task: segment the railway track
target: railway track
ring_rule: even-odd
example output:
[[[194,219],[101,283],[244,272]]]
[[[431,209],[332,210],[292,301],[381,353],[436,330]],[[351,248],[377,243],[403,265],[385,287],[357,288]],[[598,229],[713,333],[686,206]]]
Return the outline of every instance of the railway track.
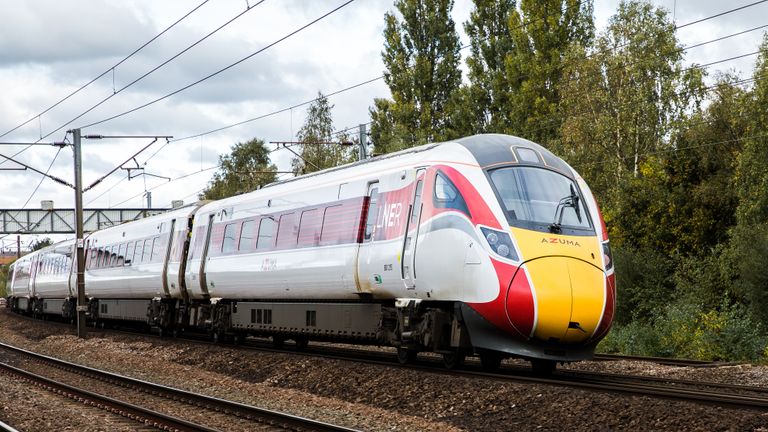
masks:
[[[79,365],[0,343],[0,369],[4,373],[13,375],[51,391],[135,421],[142,427],[152,427],[164,430],[193,431],[271,430],[353,431],[351,429],[314,420],[186,391]]]
[[[332,344],[318,343],[301,350],[294,349],[288,344],[283,348],[278,349],[271,346],[270,342],[249,338],[246,343],[238,348],[247,350],[326,358],[393,367],[403,367],[432,373],[468,376],[520,383],[555,385],[594,391],[614,392],[635,396],[644,396],[711,404],[727,407],[764,410],[768,409],[768,388],[687,380],[681,380],[651,376],[642,376],[578,371],[570,369],[561,369],[550,376],[535,376],[528,367],[503,366],[496,374],[482,371],[479,362],[473,359],[468,360],[465,368],[460,370],[445,370],[438,356],[421,355],[414,364],[400,365],[394,352],[388,352],[358,348],[341,348]],[[627,359],[649,361],[666,364],[693,366],[717,366],[722,364],[711,362],[649,357],[600,355],[600,361]],[[207,345],[216,344],[196,338],[184,338],[185,342]]]
[[[735,364],[733,363],[726,363],[702,360],[685,359],[664,357],[642,356],[615,354],[596,354],[593,360],[600,361],[610,361],[629,360],[650,362],[663,365],[674,366],[697,367],[715,367],[727,364]]]
[[[400,365],[395,354],[357,349],[342,349],[331,347],[312,347],[302,352],[289,351],[293,354],[324,357],[329,359],[346,360],[397,367],[404,367],[432,373],[478,377],[511,382],[565,386],[578,389],[619,393],[635,396],[655,397],[743,409],[768,410],[768,388],[762,387],[689,380],[674,379],[655,376],[644,376],[580,371],[571,369],[562,369],[549,376],[534,375],[527,367],[504,366],[497,372],[486,372],[482,370],[479,361],[469,360],[463,370],[446,370],[437,356],[420,358],[414,364]],[[247,345],[246,349],[264,351],[287,352],[284,350]]]

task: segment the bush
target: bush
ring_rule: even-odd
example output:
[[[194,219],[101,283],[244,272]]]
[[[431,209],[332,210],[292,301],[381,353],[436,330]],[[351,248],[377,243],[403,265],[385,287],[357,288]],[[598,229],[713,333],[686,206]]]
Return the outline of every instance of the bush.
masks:
[[[726,297],[716,309],[707,309],[689,301],[677,301],[664,308],[660,314],[655,317],[652,323],[635,322],[614,328],[599,347],[599,352],[606,352],[636,355],[686,358],[703,360],[742,361],[757,361],[765,359],[768,342],[761,325],[750,316],[744,306],[738,303],[732,304]]]
[[[616,323],[620,325],[625,325],[636,321],[649,322],[653,319],[655,312],[661,309],[670,302],[674,294],[674,275],[675,261],[651,249],[635,249],[622,245],[613,249],[617,280],[617,300]]]

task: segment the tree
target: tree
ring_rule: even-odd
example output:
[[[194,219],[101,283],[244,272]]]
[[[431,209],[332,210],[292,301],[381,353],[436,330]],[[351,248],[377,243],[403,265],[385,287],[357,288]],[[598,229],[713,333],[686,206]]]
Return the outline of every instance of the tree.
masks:
[[[620,206],[627,211],[615,212],[614,224],[621,228],[622,240],[637,246],[646,247],[671,255],[697,255],[701,257],[728,238],[728,233],[735,223],[735,213],[738,202],[736,194],[723,192],[734,190],[734,173],[741,150],[741,138],[745,135],[744,103],[746,93],[732,82],[739,80],[734,76],[721,76],[713,89],[711,103],[704,109],[698,110],[680,121],[680,125],[672,132],[670,148],[647,158],[640,168],[640,175],[622,183]]]
[[[243,143],[237,143],[232,149],[231,154],[219,156],[219,169],[214,175],[207,188],[201,193],[200,198],[210,200],[221,199],[242,193],[251,191],[275,181],[276,177],[275,173],[276,169],[275,165],[271,164],[269,158],[269,152],[266,148],[264,141],[255,138]]]
[[[470,41],[470,54],[467,59],[469,85],[462,87],[461,93],[456,96],[461,102],[454,105],[452,126],[459,131],[459,135],[482,132],[507,132],[510,128],[509,113],[511,90],[507,84],[505,73],[505,65],[506,59],[514,49],[514,44],[510,30],[510,16],[516,8],[516,0],[475,0],[475,7],[464,27]]]
[[[452,94],[458,89],[461,82],[459,39],[454,23],[450,15],[454,0],[396,0],[395,5],[401,15],[402,21],[391,12],[385,13],[385,44],[382,56],[385,67],[384,79],[391,91],[392,99],[376,99],[370,112],[372,120],[371,137],[379,154],[443,139],[448,120],[447,106]]]
[[[46,237],[44,238],[35,240],[31,245],[30,247],[30,251],[36,251],[44,248],[53,244],[53,242],[50,238]]]
[[[664,10],[643,2],[622,2],[616,14],[610,18],[607,29],[598,37],[593,51],[575,46],[565,64],[565,76],[561,83],[562,147],[560,152],[575,168],[579,169],[603,202],[608,202],[606,213],[609,218],[619,200],[622,182],[640,177],[643,164],[655,152],[670,148],[669,137],[674,128],[701,99],[702,73],[698,68],[682,69],[683,50],[677,40],[674,26]],[[647,164],[647,168],[659,168],[654,164]]]
[[[521,0],[519,10],[512,9],[509,20],[510,41],[505,41],[504,46],[512,49],[505,58],[505,72],[503,90],[496,97],[502,105],[507,105],[507,118],[494,127],[505,127],[506,131],[546,145],[558,138],[562,115],[559,110],[561,83],[563,79],[565,54],[574,49],[583,49],[590,46],[594,37],[593,6],[591,1],[579,0]]]
[[[768,326],[768,274],[763,270],[768,259],[768,136],[768,78],[768,35],[765,35],[760,48],[760,53],[753,75],[755,85],[745,104],[749,120],[743,143],[744,147],[739,159],[736,174],[736,191],[739,201],[736,213],[737,224],[732,233],[731,248],[737,272],[737,285],[742,293],[748,299],[750,308],[754,316]]]
[[[337,166],[352,161],[352,153],[349,147],[338,144],[327,144],[334,142],[349,142],[349,137],[345,135],[334,136],[333,131],[332,106],[320,91],[316,100],[307,108],[307,117],[297,136],[299,141],[307,144],[301,144],[299,152],[300,157],[292,159],[292,167],[295,174],[303,174]]]

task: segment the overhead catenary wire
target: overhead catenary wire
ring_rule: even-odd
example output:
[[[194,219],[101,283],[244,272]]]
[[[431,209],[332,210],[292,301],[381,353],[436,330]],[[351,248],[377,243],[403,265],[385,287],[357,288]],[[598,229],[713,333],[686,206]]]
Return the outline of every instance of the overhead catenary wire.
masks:
[[[109,208],[113,208],[121,205],[131,200],[141,196],[147,192],[152,191],[156,189],[186,178],[205,172],[216,169],[222,167],[219,165],[217,165],[181,175],[170,180],[149,188],[120,202],[109,207]]]
[[[98,125],[119,118],[147,107],[173,96],[201,83],[226,71],[263,52],[272,47],[297,34],[354,2],[356,0],[347,0],[346,2],[317,18],[276,40],[262,48],[202,78],[169,93],[136,107],[101,120],[84,125],[79,128],[84,129]]]
[[[204,0],[192,9],[156,35],[100,74],[59,100],[36,115],[31,117],[26,121],[1,134],[0,137],[1,138],[15,131],[36,119],[40,119],[40,117],[56,107],[111,72],[114,74],[115,69],[174,27],[203,6],[210,0]]]
[[[237,122],[203,132],[175,139],[170,141],[159,148],[147,161],[151,159],[168,145],[177,142],[195,138],[215,133],[249,123],[276,115],[316,102],[320,98],[313,98],[293,105]],[[677,29],[686,27],[703,22],[732,13],[767,2],[768,0],[762,0],[724,11],[674,27]],[[723,40],[732,37],[741,35],[767,27],[768,25],[761,25],[753,28],[682,48],[684,50],[698,47]],[[382,80],[385,76],[382,75],[335,91],[323,96],[327,98]],[[542,19],[542,17],[522,23],[513,29],[522,28]],[[471,47],[471,44],[466,44],[459,48],[462,50]],[[588,57],[593,56],[605,51],[590,53]],[[520,75],[513,78],[519,79],[527,77],[527,75]],[[620,46],[611,48],[610,50],[618,49],[626,45],[626,43]],[[370,124],[373,122],[369,122],[365,124]]]
[[[723,12],[716,15],[717,16],[721,16],[725,14],[725,13],[729,13],[736,10],[740,10],[745,8],[746,7],[758,4],[763,3],[763,1],[759,1],[748,5],[733,9],[730,11]],[[162,148],[161,148],[153,154],[150,158],[154,157],[154,155],[158,153]],[[697,20],[696,22],[700,22],[711,18],[705,18],[701,20]],[[680,26],[677,27],[679,28],[691,24],[690,22],[689,24],[685,24]],[[364,85],[364,83],[361,83],[357,85],[359,86],[360,85]],[[307,101],[307,102],[303,104],[310,103],[311,103],[311,101]],[[186,136],[185,138],[184,138],[178,140],[187,139],[187,137]],[[376,79],[373,80],[377,80],[382,78],[380,77]],[[199,134],[195,136],[201,136],[201,134]],[[234,125],[230,126],[228,127],[234,127]],[[744,32],[740,32],[741,35]],[[347,129],[345,130],[350,130],[351,128]],[[340,131],[336,133],[341,133],[341,131]],[[221,130],[222,128],[218,129]],[[300,106],[302,105],[297,105]],[[290,109],[292,108],[287,108]]]
[[[89,113],[109,100],[118,94],[129,88],[182,55],[230,24],[250,11],[267,0],[262,0],[252,5],[248,6],[245,10],[239,13],[229,20],[182,50],[132,81],[101,100],[92,106],[48,133],[44,138],[60,130]],[[89,125],[80,127],[81,130],[108,120],[98,122],[94,122]],[[121,115],[111,117],[114,118],[120,117]]]

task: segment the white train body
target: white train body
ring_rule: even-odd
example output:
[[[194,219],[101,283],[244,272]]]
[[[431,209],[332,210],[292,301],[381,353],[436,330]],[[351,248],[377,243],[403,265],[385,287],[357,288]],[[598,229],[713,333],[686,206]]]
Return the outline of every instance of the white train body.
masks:
[[[503,135],[481,135],[452,142],[433,144],[281,182],[247,194],[195,205],[96,232],[87,237],[86,289],[92,320],[139,320],[164,329],[203,328],[215,335],[269,334],[277,339],[355,339],[398,346],[404,354],[428,349],[446,354],[471,353],[518,356],[537,360],[568,361],[589,357],[610,326],[614,308],[614,279],[606,232],[594,198],[583,180],[568,165],[535,143]],[[47,248],[16,261],[11,279],[11,299],[71,299],[74,295],[71,242]],[[36,272],[37,262],[60,263],[55,273]]]

